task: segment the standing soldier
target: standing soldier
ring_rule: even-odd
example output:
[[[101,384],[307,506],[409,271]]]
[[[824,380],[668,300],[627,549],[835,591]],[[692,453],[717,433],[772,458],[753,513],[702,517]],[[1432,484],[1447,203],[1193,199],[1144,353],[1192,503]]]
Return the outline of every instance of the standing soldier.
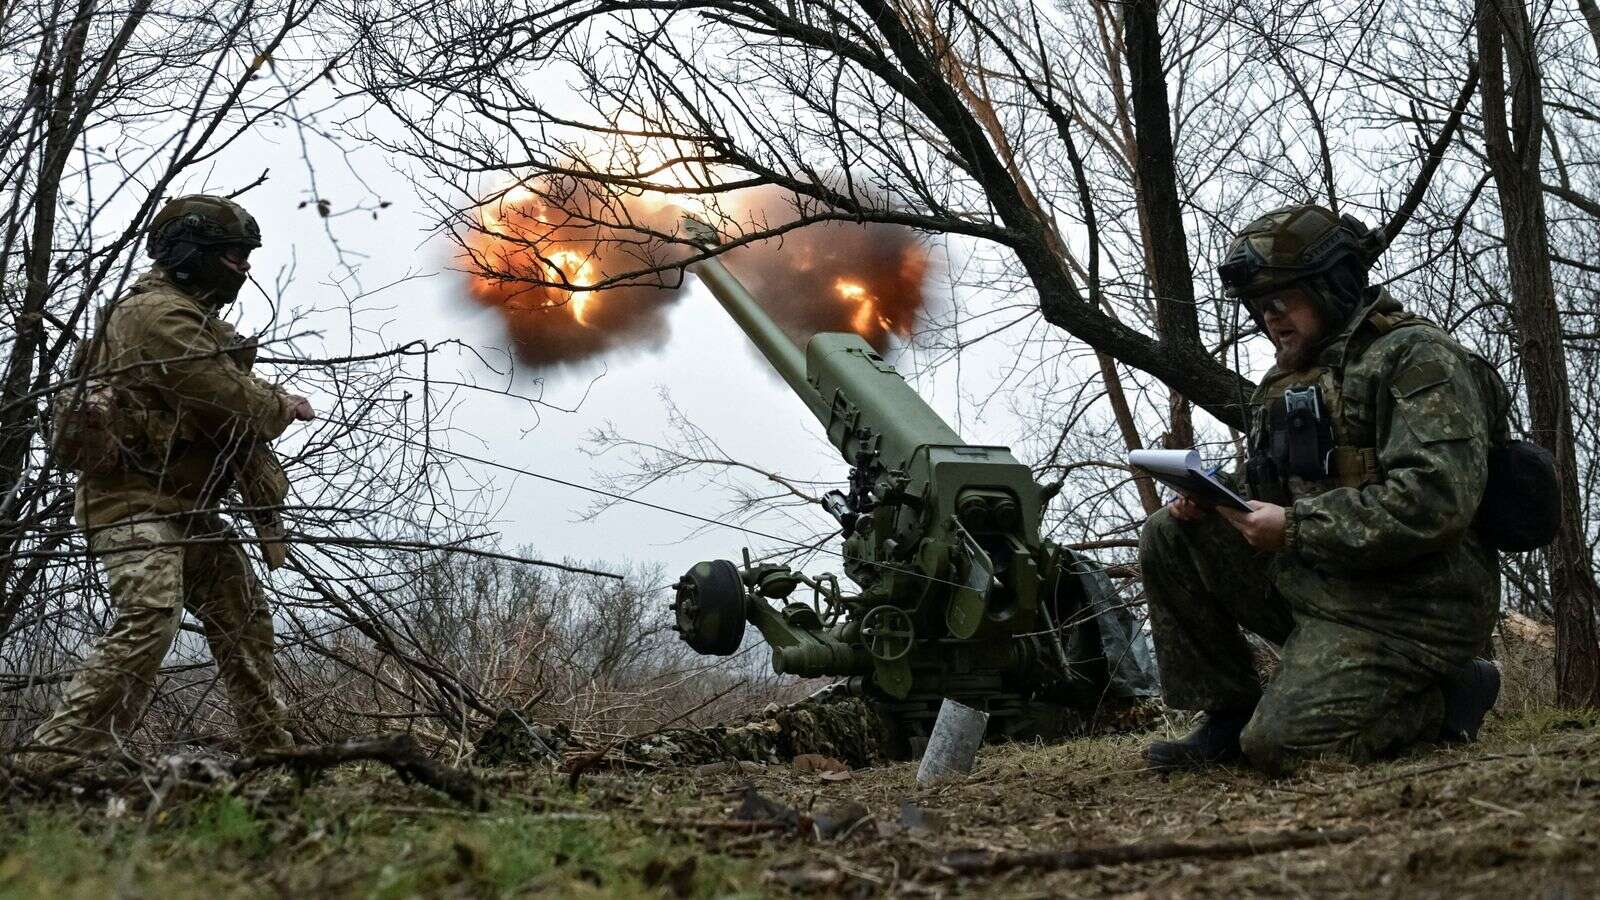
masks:
[[[259,226],[237,203],[216,196],[190,195],[171,200],[155,217],[148,232],[148,252],[156,263],[100,317],[95,335],[80,347],[74,373],[82,379],[56,402],[54,449],[63,465],[79,471],[74,517],[88,531],[90,550],[107,572],[116,621],[66,689],[60,708],[35,733],[37,744],[82,754],[103,751],[135,729],[150,698],[159,666],[175,638],[184,609],[199,618],[239,725],[240,744],[247,750],[288,745],[283,706],[276,695],[272,618],[238,536],[215,511],[230,489],[237,489],[272,568],[285,558],[278,514],[288,484],[268,446],[293,420],[310,421],[315,415],[307,399],[285,393],[250,373],[256,346],[241,340],[218,312],[235,299],[250,270],[248,256],[260,243]]]
[[[1168,705],[1207,712],[1199,727],[1185,739],[1152,743],[1146,757],[1158,768],[1196,767],[1244,757],[1261,769],[1280,773],[1304,758],[1332,755],[1361,760],[1392,754],[1418,740],[1471,740],[1499,693],[1499,670],[1474,656],[1485,647],[1498,612],[1498,561],[1476,516],[1485,493],[1489,454],[1504,443],[1509,396],[1494,369],[1431,322],[1406,312],[1387,292],[1367,287],[1367,271],[1382,248],[1382,238],[1352,218],[1313,205],[1276,209],[1249,224],[1234,241],[1219,272],[1227,294],[1243,302],[1276,348],[1276,362],[1252,399],[1246,479],[1252,511],[1212,510],[1182,497],[1148,519],[1139,548],[1156,648]],[[1263,694],[1242,628],[1281,646],[1281,667]]]

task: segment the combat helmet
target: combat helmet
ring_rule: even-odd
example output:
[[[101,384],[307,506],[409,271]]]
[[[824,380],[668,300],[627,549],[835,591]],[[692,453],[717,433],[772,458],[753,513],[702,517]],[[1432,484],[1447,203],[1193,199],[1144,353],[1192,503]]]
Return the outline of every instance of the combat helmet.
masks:
[[[1321,311],[1334,323],[1344,322],[1361,302],[1367,281],[1366,274],[1384,247],[1384,236],[1348,214],[1341,215],[1318,205],[1293,205],[1271,210],[1249,223],[1235,236],[1217,270],[1227,296],[1243,300],[1255,318],[1260,319],[1259,304],[1251,302],[1295,284],[1304,287],[1325,306]]]
[[[150,256],[182,286],[217,302],[229,302],[236,296],[246,276],[221,262],[221,254],[229,248],[255,249],[261,246],[261,232],[256,219],[240,205],[226,198],[202,194],[191,194],[172,199],[156,214],[147,232],[147,248]]]

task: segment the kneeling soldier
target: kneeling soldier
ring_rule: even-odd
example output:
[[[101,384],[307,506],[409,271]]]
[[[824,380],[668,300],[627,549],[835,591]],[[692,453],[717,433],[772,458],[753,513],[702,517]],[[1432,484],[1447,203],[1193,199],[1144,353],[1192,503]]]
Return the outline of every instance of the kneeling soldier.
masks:
[[[79,472],[74,516],[88,532],[91,551],[107,572],[116,619],[67,688],[58,710],[34,735],[40,745],[85,753],[101,752],[136,728],[186,609],[200,620],[239,725],[240,743],[246,750],[282,746],[290,741],[276,693],[272,618],[238,536],[215,511],[229,491],[237,488],[261,538],[282,537],[278,513],[287,485],[268,444],[293,421],[315,418],[308,400],[281,391],[249,373],[256,352],[218,314],[247,280],[249,252],[261,244],[258,224],[243,208],[223,198],[192,194],[169,202],[152,221],[147,247],[156,264],[101,316],[94,336],[80,347],[74,373],[83,384],[63,390],[55,418],[57,456]],[[263,542],[269,565],[282,564],[283,545]]]
[[[1489,365],[1430,322],[1406,312],[1387,292],[1367,287],[1367,271],[1382,248],[1382,238],[1355,220],[1313,205],[1275,209],[1251,223],[1235,239],[1219,272],[1227,294],[1242,301],[1276,348],[1276,361],[1250,403],[1248,494],[1252,511],[1212,510],[1182,498],[1150,517],[1141,537],[1140,557],[1167,704],[1207,713],[1196,731],[1182,740],[1153,743],[1146,756],[1158,768],[1195,767],[1244,757],[1258,768],[1281,773],[1299,760],[1328,754],[1361,761],[1395,753],[1416,741],[1472,739],[1499,692],[1498,669],[1475,656],[1488,643],[1500,596],[1496,555],[1473,525],[1487,481],[1487,458],[1494,435],[1503,434],[1509,401],[1505,387]],[[1280,669],[1263,693],[1242,628],[1282,647]]]

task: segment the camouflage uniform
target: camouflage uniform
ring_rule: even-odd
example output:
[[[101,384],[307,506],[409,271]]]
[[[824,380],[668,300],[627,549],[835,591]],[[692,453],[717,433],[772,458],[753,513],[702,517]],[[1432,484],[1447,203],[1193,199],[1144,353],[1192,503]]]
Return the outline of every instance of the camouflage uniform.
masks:
[[[264,598],[236,535],[212,511],[241,476],[248,477],[270,453],[265,444],[285,430],[293,415],[281,392],[248,372],[254,356],[204,298],[179,288],[159,266],[148,271],[102,320],[86,369],[121,388],[121,419],[135,432],[116,471],[84,473],[77,488],[75,510],[78,523],[89,531],[91,550],[107,571],[117,620],[67,688],[59,710],[35,733],[38,744],[84,751],[100,751],[135,728],[154,686],[155,675],[175,636],[185,608],[200,620],[240,727],[242,744],[250,748],[287,744],[282,705],[275,695],[272,621]]]
[[[1236,530],[1215,514],[1184,524],[1163,510],[1151,517],[1141,537],[1140,553],[1166,702],[1177,709],[1256,709],[1239,742],[1253,765],[1279,771],[1308,756],[1337,755],[1360,760],[1386,755],[1437,733],[1443,711],[1439,679],[1484,648],[1500,597],[1496,557],[1471,528],[1486,480],[1491,431],[1505,406],[1504,388],[1439,328],[1404,313],[1397,302],[1380,292],[1323,344],[1315,366],[1304,372],[1270,371],[1252,399],[1251,447],[1260,445],[1268,403],[1290,386],[1318,382],[1331,407],[1336,473],[1325,481],[1286,480],[1284,496],[1255,497],[1287,506],[1286,547],[1276,554],[1254,551]],[[1261,689],[1241,627],[1281,646],[1281,668],[1264,693]]]

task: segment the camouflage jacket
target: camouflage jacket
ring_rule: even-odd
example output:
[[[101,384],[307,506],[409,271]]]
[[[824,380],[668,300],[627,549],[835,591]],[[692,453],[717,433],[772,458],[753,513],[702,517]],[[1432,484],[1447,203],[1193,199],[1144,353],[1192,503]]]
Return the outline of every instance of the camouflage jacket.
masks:
[[[87,375],[116,384],[137,440],[129,442],[121,471],[84,476],[78,485],[76,511],[81,525],[101,525],[132,516],[179,514],[214,507],[242,474],[254,490],[283,481],[267,444],[285,430],[292,418],[282,392],[249,372],[255,358],[254,346],[243,344],[232,327],[217,316],[215,308],[188,295],[156,269],[149,270],[102,316],[98,331],[79,351],[88,354]]]
[[[1251,446],[1256,447],[1267,422],[1266,407],[1288,387],[1318,383],[1333,420],[1333,475],[1323,481],[1288,480],[1286,548],[1274,558],[1275,580],[1299,610],[1388,634],[1423,658],[1439,662],[1473,652],[1487,637],[1500,596],[1496,555],[1484,546],[1472,527],[1487,479],[1487,457],[1493,433],[1504,427],[1505,389],[1490,369],[1436,325],[1408,314],[1386,293],[1379,293],[1321,348],[1316,366],[1302,372],[1269,371],[1252,399]]]

